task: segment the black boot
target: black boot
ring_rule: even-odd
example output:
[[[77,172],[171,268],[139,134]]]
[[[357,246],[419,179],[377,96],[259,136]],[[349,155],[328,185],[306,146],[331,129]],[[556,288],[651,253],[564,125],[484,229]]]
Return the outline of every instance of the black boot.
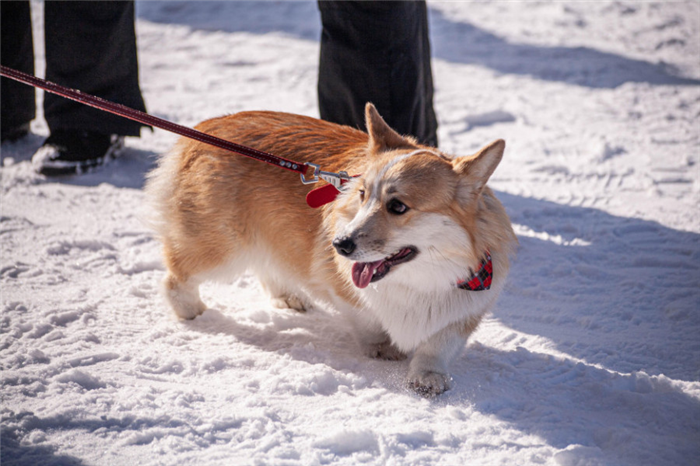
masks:
[[[32,164],[37,172],[46,176],[57,176],[79,174],[86,172],[93,168],[100,166],[117,157],[123,146],[123,136],[102,134],[90,131],[70,130],[59,130],[52,133],[32,157]]]

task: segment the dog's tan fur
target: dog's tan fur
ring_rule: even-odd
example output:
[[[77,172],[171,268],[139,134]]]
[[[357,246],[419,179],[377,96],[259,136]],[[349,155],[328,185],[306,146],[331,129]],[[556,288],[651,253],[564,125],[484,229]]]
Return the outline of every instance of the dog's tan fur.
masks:
[[[390,130],[370,103],[366,110],[368,133],[304,116],[270,112],[246,112],[202,122],[197,130],[293,160],[318,163],[325,171],[363,174],[351,182],[336,201],[315,211],[304,203],[310,187],[301,184],[296,176],[272,166],[188,139],[181,139],[150,177],[145,191],[156,208],[155,226],[162,239],[168,275],[165,280],[166,295],[179,318],[193,319],[207,308],[199,298],[198,286],[203,280],[234,276],[252,268],[277,306],[303,310],[315,302],[327,303],[350,317],[360,343],[369,355],[397,360],[414,351],[407,383],[422,394],[436,394],[450,388],[446,365],[492,305],[503,286],[508,269],[508,257],[516,241],[504,209],[485,183],[502,158],[504,143],[498,140],[472,156],[453,158]],[[374,285],[359,290],[351,278],[354,261],[378,260],[413,242],[421,243],[415,260],[398,265]],[[490,291],[473,292],[456,289],[454,283],[478,265],[485,251],[490,251],[494,264],[494,282]],[[331,243],[341,237],[353,238],[359,248],[348,257],[338,254]],[[399,199],[410,209],[399,216],[386,209],[389,199]]]

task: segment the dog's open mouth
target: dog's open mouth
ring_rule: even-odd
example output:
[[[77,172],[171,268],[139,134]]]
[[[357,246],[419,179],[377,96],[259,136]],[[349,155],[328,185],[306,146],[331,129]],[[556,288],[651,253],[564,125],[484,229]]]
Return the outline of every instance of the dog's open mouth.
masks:
[[[366,288],[371,282],[375,282],[386,276],[393,267],[399,264],[407,262],[413,259],[417,254],[417,248],[410,246],[403,248],[396,253],[381,260],[373,262],[355,262],[352,267],[352,278],[355,285],[359,288]]]

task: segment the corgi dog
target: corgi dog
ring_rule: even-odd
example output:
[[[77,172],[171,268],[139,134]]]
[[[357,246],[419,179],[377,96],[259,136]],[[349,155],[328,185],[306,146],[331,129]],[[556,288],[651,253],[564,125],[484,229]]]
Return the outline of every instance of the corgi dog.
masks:
[[[332,308],[348,319],[360,346],[369,357],[396,360],[412,355],[406,384],[423,396],[435,396],[452,387],[447,365],[494,304],[506,281],[510,256],[517,241],[504,208],[486,184],[503,156],[505,143],[499,139],[470,156],[452,157],[391,130],[371,103],[365,110],[367,132],[304,116],[266,111],[245,112],[206,121],[197,126],[198,130],[289,159],[319,164],[325,171],[344,171],[357,176],[345,184],[336,200],[318,209],[309,208],[304,199],[311,188],[284,170],[189,139],[181,139],[148,177],[145,193],[155,210],[154,226],[161,239],[167,272],[163,285],[166,298],[180,319],[193,319],[207,310],[197,290],[204,280],[229,280],[249,270],[256,274],[275,306],[303,311],[315,304]]]

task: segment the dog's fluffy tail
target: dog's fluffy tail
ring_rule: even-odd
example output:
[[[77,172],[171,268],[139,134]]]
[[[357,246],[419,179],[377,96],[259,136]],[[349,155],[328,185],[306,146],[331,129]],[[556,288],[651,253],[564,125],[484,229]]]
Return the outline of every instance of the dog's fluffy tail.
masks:
[[[140,216],[143,223],[162,238],[167,237],[167,224],[173,224],[168,221],[167,214],[174,211],[172,204],[176,189],[177,175],[179,168],[180,155],[182,150],[182,142],[178,142],[170,151],[160,156],[157,167],[148,174],[144,188],[145,201]]]

